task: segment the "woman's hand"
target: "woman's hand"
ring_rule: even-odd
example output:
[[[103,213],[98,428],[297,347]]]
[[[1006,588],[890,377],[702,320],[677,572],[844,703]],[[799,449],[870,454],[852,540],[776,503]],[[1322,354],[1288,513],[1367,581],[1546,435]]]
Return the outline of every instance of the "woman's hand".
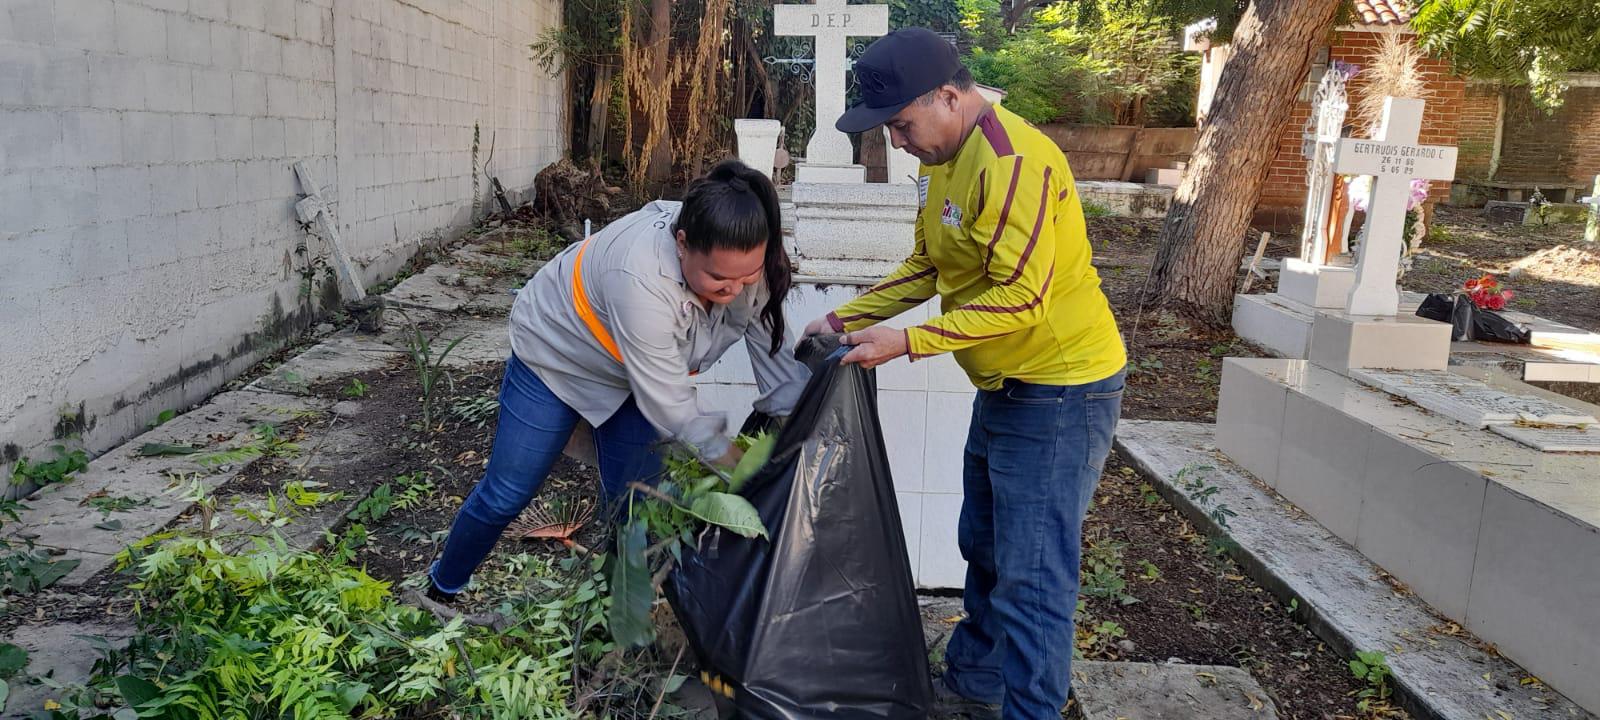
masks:
[[[728,452],[721,457],[712,461],[712,464],[723,469],[732,469],[736,467],[744,455],[744,451],[735,444],[731,444],[729,448]]]

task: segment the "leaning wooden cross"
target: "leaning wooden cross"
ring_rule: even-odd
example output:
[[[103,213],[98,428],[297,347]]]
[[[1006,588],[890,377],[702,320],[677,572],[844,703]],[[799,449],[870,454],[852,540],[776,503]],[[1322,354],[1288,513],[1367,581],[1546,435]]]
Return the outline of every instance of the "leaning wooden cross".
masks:
[[[337,232],[337,225],[327,204],[321,195],[320,187],[316,182],[309,169],[303,162],[297,162],[293,167],[302,189],[304,197],[295,204],[295,210],[300,223],[309,226],[315,226],[317,234],[328,241],[340,272],[353,290],[353,301],[365,300],[367,294],[359,275],[344,248]]]
[[[1396,315],[1399,302],[1397,278],[1401,256],[1407,203],[1412,179],[1452,180],[1456,163],[1456,147],[1418,145],[1424,104],[1421,99],[1389,97],[1385,102],[1382,125],[1373,139],[1346,138],[1339,141],[1334,172],[1350,175],[1370,175],[1375,177],[1370,197],[1366,238],[1359,250],[1355,282],[1345,310],[1352,315]]]

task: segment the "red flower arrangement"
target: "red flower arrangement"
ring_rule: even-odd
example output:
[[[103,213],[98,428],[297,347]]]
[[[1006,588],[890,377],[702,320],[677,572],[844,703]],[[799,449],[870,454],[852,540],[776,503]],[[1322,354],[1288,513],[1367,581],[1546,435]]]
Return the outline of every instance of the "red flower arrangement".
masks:
[[[1507,303],[1515,295],[1509,290],[1502,290],[1498,281],[1492,274],[1486,274],[1479,278],[1467,281],[1462,285],[1468,297],[1477,309],[1498,310],[1504,309]]]

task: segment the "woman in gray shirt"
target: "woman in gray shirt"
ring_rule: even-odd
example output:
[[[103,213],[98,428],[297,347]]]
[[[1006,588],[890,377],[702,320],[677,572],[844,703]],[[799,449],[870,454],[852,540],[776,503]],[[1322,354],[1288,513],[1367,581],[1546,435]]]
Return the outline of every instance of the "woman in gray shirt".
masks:
[[[789,415],[810,375],[793,357],[781,306],[791,286],[790,264],[783,247],[777,194],[766,175],[729,160],[692,184],[683,202],[654,201],[559,254],[522,288],[509,316],[512,350],[501,388],[495,444],[485,473],[456,516],[443,551],[430,570],[432,598],[446,600],[461,590],[507,526],[529,504],[581,420],[593,427],[604,499],[613,503],[632,481],[651,481],[663,467],[656,450],[663,440],[681,442],[709,461],[731,468],[741,455],[726,435],[726,417],[700,412],[691,375],[710,368],[737,340],[745,339],[760,393],[753,409],[775,416]]]

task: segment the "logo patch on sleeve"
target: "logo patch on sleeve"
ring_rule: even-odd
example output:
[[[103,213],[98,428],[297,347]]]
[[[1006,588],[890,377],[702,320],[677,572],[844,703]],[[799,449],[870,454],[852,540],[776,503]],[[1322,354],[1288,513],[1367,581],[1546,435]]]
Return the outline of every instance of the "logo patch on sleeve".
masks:
[[[917,178],[918,194],[919,210],[926,208],[931,176],[926,175],[922,175]]]

